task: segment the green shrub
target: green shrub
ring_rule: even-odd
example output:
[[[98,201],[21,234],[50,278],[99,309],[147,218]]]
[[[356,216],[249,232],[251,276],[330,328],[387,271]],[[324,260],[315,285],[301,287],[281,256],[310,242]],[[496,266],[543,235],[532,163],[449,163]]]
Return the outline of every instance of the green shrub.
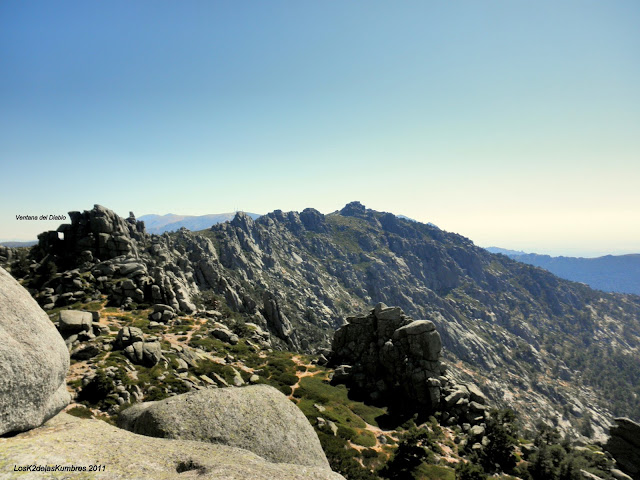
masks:
[[[431,432],[425,429],[421,429],[411,428],[403,437],[388,463],[379,471],[380,476],[392,480],[400,480],[417,479],[417,468],[424,463],[434,463],[435,459],[433,452],[425,447],[424,444],[429,441]]]
[[[291,386],[297,383],[298,379],[296,375],[291,373],[281,373],[276,377],[276,381],[283,384]]]
[[[375,446],[377,442],[375,436],[371,431],[363,430],[356,434],[356,436],[352,439],[353,443],[366,447],[371,447]]]
[[[77,398],[78,402],[93,405],[101,409],[109,406],[115,403],[115,401],[106,397],[113,392],[115,387],[114,380],[110,377],[102,370],[97,370],[96,374],[92,380],[80,390]]]
[[[461,462],[455,467],[455,476],[456,480],[487,480],[487,475],[481,467],[468,462],[465,463]]]
[[[338,428],[337,435],[342,438],[346,440],[354,440],[356,436],[357,435],[355,430],[349,427],[342,425],[338,425]]]
[[[359,453],[348,446],[345,440],[339,437],[320,431],[317,434],[323,449],[329,462],[331,469],[341,474],[346,478],[350,480],[378,480],[374,474],[364,467],[353,458]]]

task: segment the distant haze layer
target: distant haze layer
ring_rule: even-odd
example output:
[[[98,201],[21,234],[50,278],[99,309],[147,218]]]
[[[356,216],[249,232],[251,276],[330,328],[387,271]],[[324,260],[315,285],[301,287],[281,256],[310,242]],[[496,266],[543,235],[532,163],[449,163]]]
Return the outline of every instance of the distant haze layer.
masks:
[[[593,288],[609,292],[630,293],[640,295],[640,254],[634,254],[615,256],[609,255],[596,258],[579,258],[562,256],[557,257],[504,249],[496,247],[490,247],[486,249],[493,253],[500,253],[506,255],[515,260],[543,268],[562,278],[587,284]]]

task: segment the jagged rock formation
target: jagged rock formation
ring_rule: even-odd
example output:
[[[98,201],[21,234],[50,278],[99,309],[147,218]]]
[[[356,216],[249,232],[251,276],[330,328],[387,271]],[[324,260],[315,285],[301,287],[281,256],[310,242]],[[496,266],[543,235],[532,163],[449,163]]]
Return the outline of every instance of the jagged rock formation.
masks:
[[[101,420],[80,420],[65,414],[60,414],[41,427],[11,438],[0,438],[0,464],[12,470],[14,465],[45,465],[80,466],[101,465],[100,469],[94,472],[66,472],[59,474],[36,472],[21,473],[19,478],[32,479],[55,478],[78,479],[94,478],[101,480],[178,480],[186,478],[196,478],[204,480],[345,480],[342,476],[326,468],[270,462],[248,451],[238,448],[195,441],[145,437],[112,426]]]
[[[104,293],[113,304],[127,307],[138,303],[167,305],[177,313],[196,313],[198,295],[212,291],[220,302],[269,334],[270,345],[309,351],[327,345],[346,315],[380,302],[398,306],[414,318],[437,318],[445,359],[462,365],[449,373],[461,381],[474,377],[496,406],[513,406],[530,427],[541,418],[576,437],[583,431],[603,440],[613,412],[636,417],[640,415],[640,369],[633,360],[640,343],[640,301],[637,297],[602,293],[557,278],[547,272],[484,251],[465,238],[428,225],[404,220],[391,214],[373,211],[356,202],[328,216],[309,208],[300,213],[275,211],[254,220],[243,214],[199,234],[182,230],[170,235],[147,235],[135,219],[118,219],[101,206],[71,217],[73,223],[43,237],[33,253],[26,277],[42,306],[66,306],[80,298],[89,300]]]
[[[485,419],[486,399],[477,386],[471,383],[465,385],[457,384],[452,377],[446,375],[447,369],[440,357],[442,343],[434,323],[429,320],[412,320],[398,307],[388,307],[381,302],[367,314],[347,317],[347,324],[336,331],[329,360],[331,364],[337,365],[334,382],[345,383],[357,394],[363,395],[375,402],[382,402],[402,411],[415,411],[427,414],[440,410],[443,414],[443,419],[450,424],[458,423],[481,424]]]
[[[136,405],[122,412],[118,420],[118,426],[139,434],[157,437],[201,441],[238,447],[252,452],[272,462],[330,468],[315,432],[302,412],[279,391],[267,385],[256,385],[242,388],[209,389],[177,396],[156,402],[148,402]]]
[[[39,425],[56,414],[68,404],[70,399],[66,389],[65,375],[69,367],[69,356],[63,340],[46,315],[25,289],[16,282],[4,269],[0,268],[0,434],[31,429]]]
[[[330,363],[340,366],[337,380],[343,381],[361,392],[367,392],[371,400],[378,400],[382,398],[402,400],[431,412],[439,405],[441,383],[438,379],[446,372],[446,368],[440,360],[441,340],[433,322],[426,320],[411,321],[398,307],[387,307],[384,303],[380,303],[366,315],[347,317],[347,324],[336,331],[333,342]]]
[[[615,418],[616,425],[610,426],[610,437],[605,448],[614,458],[623,471],[632,476],[634,480],[640,480],[640,424],[637,423],[627,418]]]

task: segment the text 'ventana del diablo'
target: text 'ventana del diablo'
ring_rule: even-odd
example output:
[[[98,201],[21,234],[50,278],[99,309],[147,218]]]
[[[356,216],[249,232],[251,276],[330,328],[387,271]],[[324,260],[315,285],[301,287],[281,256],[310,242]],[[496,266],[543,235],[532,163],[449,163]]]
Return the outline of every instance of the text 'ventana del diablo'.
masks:
[[[33,221],[42,220],[65,220],[67,219],[66,215],[56,215],[51,214],[47,215],[16,215],[16,220],[29,220]]]

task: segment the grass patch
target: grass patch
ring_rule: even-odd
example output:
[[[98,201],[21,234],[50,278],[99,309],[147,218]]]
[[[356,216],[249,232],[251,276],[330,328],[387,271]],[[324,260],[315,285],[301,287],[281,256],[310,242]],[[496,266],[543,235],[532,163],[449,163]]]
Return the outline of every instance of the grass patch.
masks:
[[[379,427],[376,418],[379,416],[385,414],[385,410],[380,408],[368,405],[361,402],[350,402],[348,406],[353,412],[360,417],[367,423],[373,426]]]
[[[340,425],[362,428],[366,428],[365,421],[372,425],[377,426],[375,418],[386,413],[384,409],[371,406],[349,399],[347,390],[344,385],[332,386],[324,380],[324,373],[303,377],[301,381],[293,396],[300,399],[299,405],[302,410],[310,412],[310,408],[305,408],[307,403],[311,403],[311,408],[315,409],[313,403],[322,404],[326,409],[324,416]]]
[[[352,440],[352,442],[358,445],[366,447],[372,447],[376,445],[376,440],[375,435],[371,432],[367,430],[360,430],[355,436]]]
[[[103,306],[103,302],[99,301],[96,301],[85,304],[84,309],[88,311],[99,311]]]
[[[451,468],[437,465],[423,464],[414,471],[414,477],[418,480],[456,480],[455,471]]]

